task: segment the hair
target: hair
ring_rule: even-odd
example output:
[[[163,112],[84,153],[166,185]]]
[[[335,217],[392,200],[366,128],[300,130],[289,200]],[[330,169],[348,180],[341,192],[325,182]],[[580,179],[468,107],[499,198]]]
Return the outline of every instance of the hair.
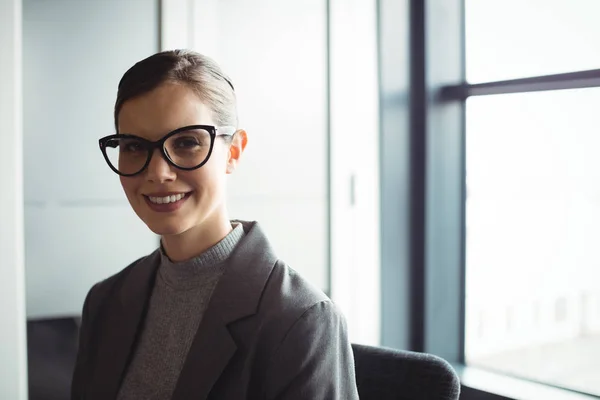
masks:
[[[131,99],[145,94],[168,82],[181,83],[193,90],[199,97],[212,110],[217,126],[237,126],[238,122],[235,92],[230,80],[222,71],[218,64],[210,58],[201,54],[187,50],[173,50],[157,53],[136,63],[124,74],[119,83],[117,97],[114,110],[114,117],[115,127],[118,133],[118,117],[124,103]]]

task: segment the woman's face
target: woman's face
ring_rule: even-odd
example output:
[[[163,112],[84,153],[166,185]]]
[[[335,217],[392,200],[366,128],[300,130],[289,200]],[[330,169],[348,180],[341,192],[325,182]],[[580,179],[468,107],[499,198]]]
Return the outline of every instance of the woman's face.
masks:
[[[211,223],[219,223],[219,218],[226,214],[225,203],[226,175],[234,171],[245,144],[245,132],[241,131],[230,144],[217,136],[210,158],[206,164],[196,170],[184,171],[170,165],[156,149],[148,166],[142,173],[132,177],[120,177],[121,183],[132,208],[154,233],[161,235],[177,235],[199,226],[210,228]],[[118,117],[119,133],[132,134],[154,141],[158,140],[168,133],[178,128],[191,125],[215,125],[211,111],[192,90],[183,84],[165,83],[149,93],[124,103]],[[165,197],[176,196],[170,198],[168,204]],[[183,195],[183,199],[172,202]]]

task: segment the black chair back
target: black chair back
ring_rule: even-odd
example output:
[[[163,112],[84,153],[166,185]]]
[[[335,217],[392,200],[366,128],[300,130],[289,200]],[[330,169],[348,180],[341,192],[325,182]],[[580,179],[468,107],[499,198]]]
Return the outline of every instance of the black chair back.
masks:
[[[460,386],[458,377],[448,362],[436,356],[426,354],[353,344],[358,391],[361,400],[459,400]]]
[[[77,352],[78,332],[78,318],[57,318],[42,320],[29,320],[27,324],[28,372],[29,400],[69,400],[72,376]]]

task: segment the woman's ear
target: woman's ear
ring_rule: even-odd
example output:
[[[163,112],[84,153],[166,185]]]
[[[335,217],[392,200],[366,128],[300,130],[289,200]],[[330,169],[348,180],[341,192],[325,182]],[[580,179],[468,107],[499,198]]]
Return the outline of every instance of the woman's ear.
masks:
[[[227,167],[226,172],[229,174],[233,173],[237,167],[241,159],[242,154],[244,151],[248,141],[247,134],[245,130],[239,129],[241,130],[237,130],[233,136],[232,141],[229,148],[229,155],[227,163]]]

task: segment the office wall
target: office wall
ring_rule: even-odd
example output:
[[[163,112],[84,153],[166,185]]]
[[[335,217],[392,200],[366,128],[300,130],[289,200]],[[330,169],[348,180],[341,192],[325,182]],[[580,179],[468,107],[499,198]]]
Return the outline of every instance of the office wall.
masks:
[[[113,133],[112,110],[119,78],[133,63],[158,51],[158,0],[23,0],[24,155],[25,245],[27,316],[31,318],[79,314],[85,294],[92,284],[118,271],[131,262],[156,248],[157,239],[131,211],[116,175],[106,166],[98,147],[98,138]]]
[[[2,183],[0,187],[0,358],[0,399],[23,400],[27,399],[27,375],[25,319],[24,271],[23,220],[22,139],[21,63],[22,55],[21,26],[21,0],[0,0],[0,48],[2,52],[0,58],[0,169],[2,175]]]
[[[376,0],[329,0],[330,144],[331,224],[331,257],[332,297],[346,314],[351,338],[354,342],[378,346],[381,337],[380,300],[380,218],[379,199],[380,195],[379,172],[379,121]]]

